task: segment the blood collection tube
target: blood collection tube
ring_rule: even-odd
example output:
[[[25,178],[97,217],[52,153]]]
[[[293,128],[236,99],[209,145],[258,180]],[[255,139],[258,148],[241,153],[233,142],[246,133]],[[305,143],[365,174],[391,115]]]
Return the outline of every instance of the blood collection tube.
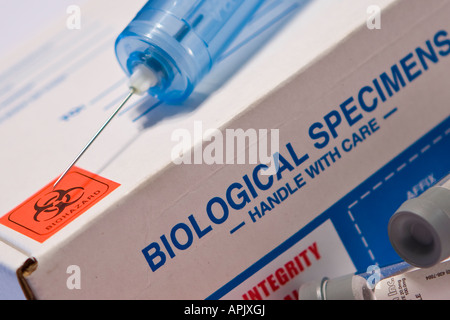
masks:
[[[412,265],[422,268],[430,267],[442,261],[450,256],[450,174],[449,174],[418,197],[410,199],[403,203],[391,218],[388,227],[388,234],[392,245],[401,258]]]
[[[448,300],[450,297],[450,292],[448,289],[450,285],[450,261],[448,259],[429,268],[417,268],[405,262],[402,262],[380,268],[373,265],[369,272],[360,274],[351,274],[336,278],[329,279],[325,278],[321,280],[307,282],[301,285],[299,289],[299,300]]]

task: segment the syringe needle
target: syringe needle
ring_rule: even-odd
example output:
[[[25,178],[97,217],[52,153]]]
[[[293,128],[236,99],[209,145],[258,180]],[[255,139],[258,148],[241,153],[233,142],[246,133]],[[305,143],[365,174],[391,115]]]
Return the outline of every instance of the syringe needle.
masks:
[[[53,189],[57,188],[56,187],[61,181],[64,177],[76,163],[90,146],[105,128],[117,114],[126,103],[132,96],[136,91],[134,88],[130,88],[130,91],[126,97],[112,114],[96,133],[88,142],[77,156],[62,174],[53,186]]]

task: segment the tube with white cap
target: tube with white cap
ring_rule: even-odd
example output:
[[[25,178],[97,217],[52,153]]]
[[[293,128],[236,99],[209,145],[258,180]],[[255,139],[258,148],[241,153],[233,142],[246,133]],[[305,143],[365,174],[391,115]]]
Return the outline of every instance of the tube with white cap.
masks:
[[[299,290],[299,300],[373,300],[374,298],[372,290],[368,286],[366,280],[358,275],[349,274],[349,275],[333,279],[322,278],[322,280],[315,282],[309,282],[302,285]]]
[[[435,185],[416,198],[410,199],[403,203],[389,221],[388,230],[388,234],[392,245],[401,258],[412,265],[422,268],[430,267],[442,261],[450,256],[450,173]]]
[[[335,278],[330,279],[326,277],[316,281],[307,282],[301,285],[299,289],[299,300],[375,300],[376,298],[374,291],[375,286],[383,279],[406,272],[412,268],[412,266],[404,262],[381,268],[375,265],[369,267],[366,273],[350,274]]]
[[[299,291],[299,300],[446,300],[450,299],[450,259],[437,264],[430,268],[418,268],[410,265],[405,262],[378,269],[376,273],[356,274],[352,274],[334,279],[323,278],[323,280],[308,282],[300,286]]]

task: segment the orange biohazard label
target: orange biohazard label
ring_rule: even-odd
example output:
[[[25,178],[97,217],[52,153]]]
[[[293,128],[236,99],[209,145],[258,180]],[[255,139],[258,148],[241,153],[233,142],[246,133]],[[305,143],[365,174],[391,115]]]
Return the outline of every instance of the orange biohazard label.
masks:
[[[54,189],[53,186],[56,179],[43,188],[10,212],[0,218],[0,223],[25,235],[41,243],[43,242],[101,200],[119,186],[120,184],[104,178],[77,167],[73,167]]]

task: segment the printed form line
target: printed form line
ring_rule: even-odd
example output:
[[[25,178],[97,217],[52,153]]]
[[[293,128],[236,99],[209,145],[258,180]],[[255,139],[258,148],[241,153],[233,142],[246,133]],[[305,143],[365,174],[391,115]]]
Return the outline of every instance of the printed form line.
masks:
[[[132,120],[134,122],[138,121],[141,118],[147,114],[151,111],[156,108],[162,104],[162,101],[158,101],[152,105],[146,110],[141,114]]]
[[[125,77],[123,78],[112,85],[95,97],[90,101],[90,104],[94,104],[110,93],[112,92],[121,85],[126,82],[127,79]]]
[[[261,34],[279,21],[286,16],[293,12],[298,6],[298,4],[293,4],[277,16],[250,35],[245,39],[231,48],[221,56],[218,58],[218,62],[224,60],[242,47],[256,37]],[[259,17],[255,20],[258,21]]]
[[[18,79],[23,80],[23,74],[29,75],[30,70],[30,66],[34,66],[38,65],[45,67],[45,63],[51,62],[56,58],[54,52],[59,52],[56,55],[62,55],[61,51],[57,51],[61,49],[65,50],[69,50],[81,41],[76,33],[68,33],[66,29],[62,29],[43,44],[13,65],[0,74],[0,83],[6,81],[11,82],[16,82]],[[98,21],[92,22],[86,21],[83,27],[86,31],[90,28],[94,29],[98,29],[99,25]]]
[[[80,51],[97,38],[94,37],[96,36],[112,32],[109,27],[101,30],[95,34],[95,36],[90,35],[89,38],[84,38],[82,43],[77,43],[76,47],[70,47],[54,59],[50,59],[50,63],[42,65],[34,72],[27,75],[28,84],[24,85],[29,87],[26,96],[14,93],[11,97],[7,97],[3,102],[1,108],[10,107],[0,119],[0,123],[9,118],[29,105],[28,104],[48,91],[65,79],[69,73],[76,69],[80,63],[84,64],[95,57],[99,53],[106,48],[109,42],[102,43],[91,51],[90,53],[73,62],[68,57]],[[41,84],[49,79],[55,72],[51,72],[54,70],[60,72],[60,75],[49,81],[46,85],[42,85],[38,87],[34,85],[38,83]],[[13,105],[12,104],[19,96],[23,100]],[[66,71],[62,72],[61,70],[63,67],[67,67]],[[19,91],[23,91],[22,87]]]
[[[109,45],[109,41],[107,41],[102,44],[93,50],[90,54],[83,57],[79,60],[75,62],[63,73],[56,77],[45,85],[44,85],[39,88],[30,96],[24,99],[22,102],[15,105],[1,117],[0,118],[0,123],[14,115],[26,107],[35,99],[41,96],[52,89],[55,86],[61,82],[73,71],[70,70],[74,68],[81,63],[81,64],[85,64],[87,61],[91,60],[104,49]]]

